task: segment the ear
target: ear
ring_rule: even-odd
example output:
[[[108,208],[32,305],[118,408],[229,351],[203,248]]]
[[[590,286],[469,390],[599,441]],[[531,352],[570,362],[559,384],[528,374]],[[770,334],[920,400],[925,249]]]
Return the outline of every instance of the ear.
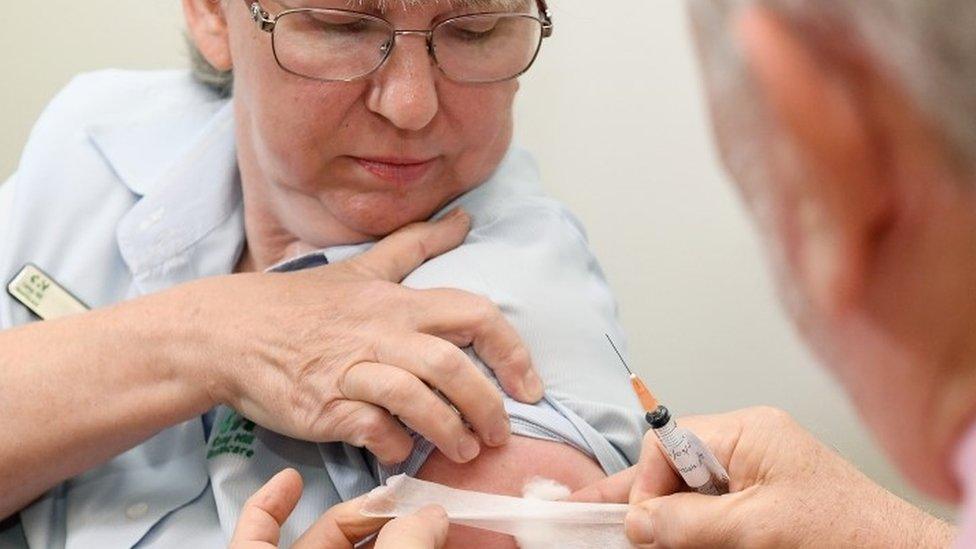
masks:
[[[202,55],[213,67],[221,71],[229,71],[232,67],[228,29],[223,0],[183,0],[183,10],[191,38]]]
[[[804,292],[821,313],[832,316],[841,314],[862,300],[877,230],[884,219],[892,190],[883,181],[883,158],[875,134],[873,112],[865,107],[865,73],[846,61],[829,55],[809,38],[802,36],[767,8],[753,6],[745,9],[736,23],[737,36],[759,91],[779,132],[776,136],[788,139],[805,168],[789,189],[781,193],[789,203],[777,205],[788,209],[790,238],[785,241],[797,246],[788,253],[795,278],[805,285]]]

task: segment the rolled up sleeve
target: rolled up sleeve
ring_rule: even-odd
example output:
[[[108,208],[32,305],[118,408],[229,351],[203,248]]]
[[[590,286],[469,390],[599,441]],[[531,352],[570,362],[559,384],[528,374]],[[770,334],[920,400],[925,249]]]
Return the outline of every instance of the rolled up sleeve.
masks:
[[[604,336],[608,334],[623,345],[624,339],[617,317],[617,306],[600,267],[590,251],[581,225],[560,205],[544,197],[531,198],[489,219],[475,219],[475,226],[463,247],[426,263],[403,283],[414,288],[456,287],[485,296],[497,304],[531,351],[534,365],[546,385],[546,398],[533,406],[505,397],[514,435],[564,443],[594,458],[609,475],[637,462],[643,430],[639,405],[629,386],[627,376]],[[377,466],[381,481],[393,474],[417,472],[434,447],[418,437],[413,455],[403,464],[388,468]],[[469,348],[468,353],[493,380],[491,373]]]

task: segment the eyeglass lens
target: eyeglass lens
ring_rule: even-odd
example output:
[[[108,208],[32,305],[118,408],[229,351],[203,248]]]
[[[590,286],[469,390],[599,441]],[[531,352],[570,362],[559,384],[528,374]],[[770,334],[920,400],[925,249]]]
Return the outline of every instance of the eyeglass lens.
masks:
[[[273,35],[275,57],[284,69],[300,75],[321,80],[350,80],[373,72],[384,62],[395,38],[395,31],[386,21],[366,15],[337,10],[307,9],[284,13],[278,18]],[[466,82],[493,82],[518,76],[533,63],[541,42],[542,24],[534,17],[518,14],[479,14],[450,19],[436,26],[431,39],[434,56],[441,69],[449,78]]]

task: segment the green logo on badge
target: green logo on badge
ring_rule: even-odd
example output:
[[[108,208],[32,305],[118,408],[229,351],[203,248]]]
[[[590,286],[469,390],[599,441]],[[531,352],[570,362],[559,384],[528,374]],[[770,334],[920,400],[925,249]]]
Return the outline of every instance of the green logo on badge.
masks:
[[[230,410],[227,415],[215,428],[210,444],[210,448],[207,454],[207,460],[225,454],[235,454],[250,458],[255,454],[252,448],[255,438],[254,431],[256,424],[240,415],[236,411]]]

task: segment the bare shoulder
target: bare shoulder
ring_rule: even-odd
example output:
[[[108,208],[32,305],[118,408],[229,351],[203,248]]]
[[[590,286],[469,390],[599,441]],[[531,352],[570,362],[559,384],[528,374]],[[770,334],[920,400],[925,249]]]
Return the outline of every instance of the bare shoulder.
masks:
[[[484,449],[478,458],[468,464],[455,464],[436,450],[417,474],[418,478],[467,490],[516,496],[521,496],[523,487],[528,481],[535,477],[549,478],[567,486],[572,490],[588,485],[605,476],[600,466],[586,455],[566,444],[515,436],[502,448]],[[476,529],[457,526],[451,526],[447,547],[469,547],[516,548],[513,538]]]

